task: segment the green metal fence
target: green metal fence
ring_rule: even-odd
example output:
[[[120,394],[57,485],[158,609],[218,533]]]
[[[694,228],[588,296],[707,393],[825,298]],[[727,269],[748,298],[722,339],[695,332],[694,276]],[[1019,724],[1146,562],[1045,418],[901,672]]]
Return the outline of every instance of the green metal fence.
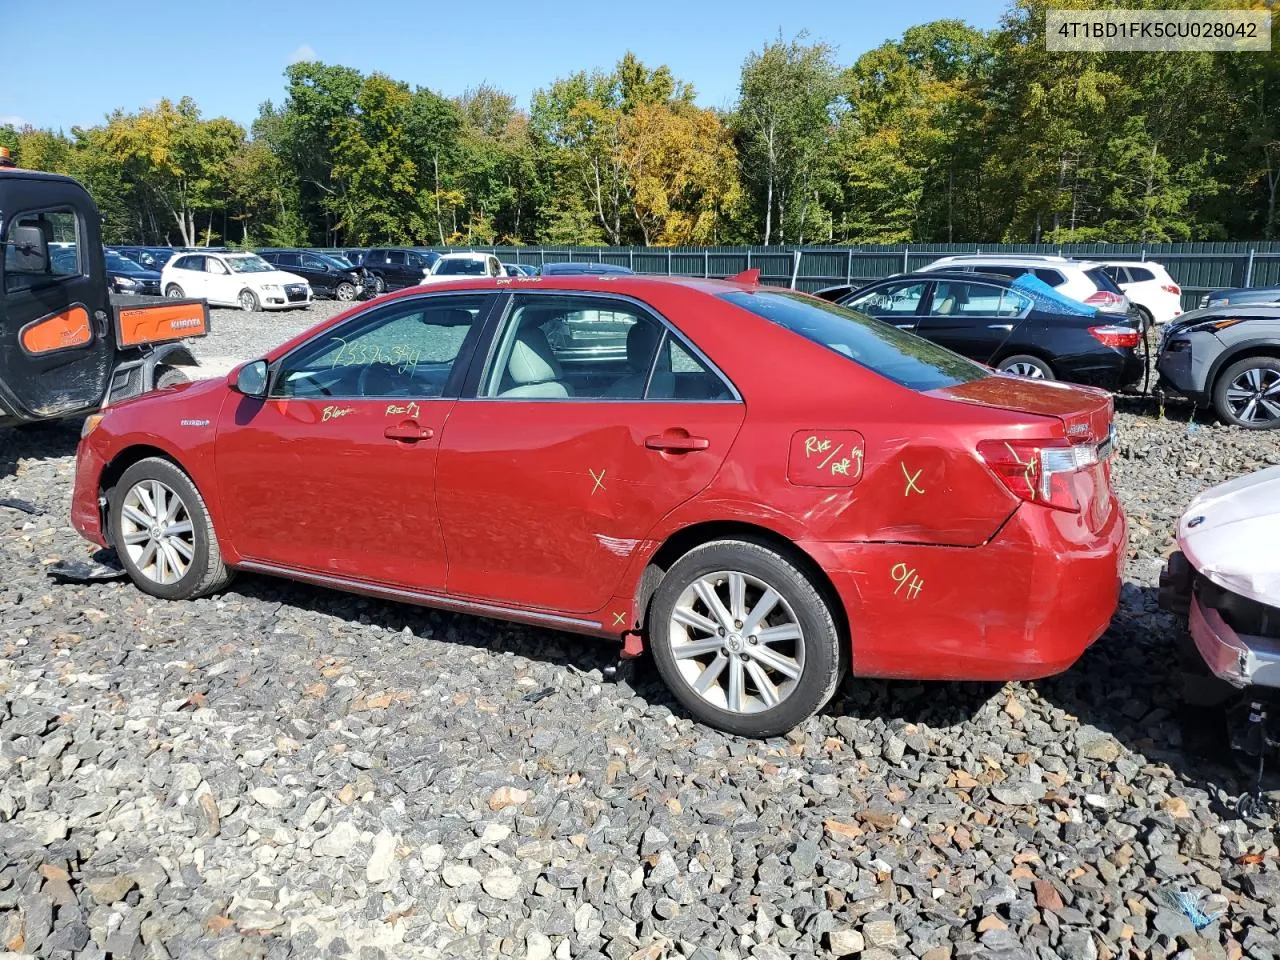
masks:
[[[1183,290],[1183,308],[1194,307],[1204,292],[1224,288],[1280,284],[1280,242],[1216,242],[1154,245],[1116,244],[1045,245],[1019,244],[868,245],[843,247],[519,247],[476,247],[471,249],[491,251],[505,262],[537,266],[550,262],[601,262],[629,267],[639,273],[720,278],[758,267],[762,282],[810,291],[837,284],[860,283],[919,268],[942,256],[970,253],[997,254],[1028,253],[1051,254],[1084,259],[1156,261],[1164,265]]]

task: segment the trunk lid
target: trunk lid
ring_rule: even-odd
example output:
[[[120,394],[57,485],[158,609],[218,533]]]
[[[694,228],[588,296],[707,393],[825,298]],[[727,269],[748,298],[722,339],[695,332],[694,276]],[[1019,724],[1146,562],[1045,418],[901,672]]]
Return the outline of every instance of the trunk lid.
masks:
[[[951,400],[1042,416],[1054,417],[1062,422],[1065,437],[1073,443],[1103,443],[1109,440],[1114,408],[1110,394],[1093,388],[998,374],[934,391],[933,395]]]

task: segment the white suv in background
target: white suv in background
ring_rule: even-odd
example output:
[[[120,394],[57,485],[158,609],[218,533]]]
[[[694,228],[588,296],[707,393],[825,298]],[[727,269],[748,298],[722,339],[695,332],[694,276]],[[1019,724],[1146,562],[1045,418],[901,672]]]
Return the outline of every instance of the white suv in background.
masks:
[[[253,253],[179,253],[166,263],[161,272],[161,291],[166,298],[204,298],[210,305],[236,306],[245,311],[306,308],[312,300],[312,291],[308,282],[300,276],[280,270]]]
[[[922,272],[941,270],[985,273],[998,275],[1014,279],[1028,272],[1066,296],[1109,313],[1127,313],[1130,308],[1129,300],[1104,269],[1103,264],[1092,261],[1079,261],[1052,255],[986,255],[976,254],[943,257],[918,270]]]
[[[1139,310],[1144,313],[1148,323],[1166,324],[1182,314],[1181,289],[1161,263],[1150,261],[1103,261],[1104,269]]]
[[[420,281],[420,285],[429,285],[445,281],[478,276],[504,277],[509,274],[495,255],[471,252],[444,253],[433,265],[430,272]]]

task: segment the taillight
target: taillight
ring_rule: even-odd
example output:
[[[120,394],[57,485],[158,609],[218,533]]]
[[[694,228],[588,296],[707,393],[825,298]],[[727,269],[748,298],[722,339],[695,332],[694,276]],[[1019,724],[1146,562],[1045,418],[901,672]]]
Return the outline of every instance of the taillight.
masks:
[[[1173,295],[1180,296],[1182,291],[1180,287],[1177,284],[1171,283],[1169,284],[1163,284],[1161,287],[1162,291]]]
[[[1069,483],[1070,475],[1095,464],[1101,460],[1099,446],[1092,444],[1071,444],[1065,440],[987,440],[978,445],[979,455],[1013,494],[1023,500],[1077,513],[1081,507]]]
[[[1118,306],[1123,302],[1124,297],[1113,292],[1102,290],[1098,290],[1084,300],[1085,304],[1106,308],[1104,307]]]
[[[1135,329],[1130,327],[1117,325],[1103,325],[1089,328],[1089,333],[1102,344],[1109,347],[1128,348],[1136,348],[1140,339],[1140,333]]]

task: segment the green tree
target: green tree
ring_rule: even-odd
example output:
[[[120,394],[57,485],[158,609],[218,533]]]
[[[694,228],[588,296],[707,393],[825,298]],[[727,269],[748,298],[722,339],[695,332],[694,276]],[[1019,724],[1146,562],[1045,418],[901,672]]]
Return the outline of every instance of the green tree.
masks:
[[[789,234],[803,242],[804,230],[829,171],[829,160],[838,110],[838,73],[832,48],[825,43],[805,44],[803,33],[787,43],[780,38],[748,56],[742,68],[738,103],[735,117],[743,179],[750,185],[754,206],[762,224],[762,243],[785,242]]]

